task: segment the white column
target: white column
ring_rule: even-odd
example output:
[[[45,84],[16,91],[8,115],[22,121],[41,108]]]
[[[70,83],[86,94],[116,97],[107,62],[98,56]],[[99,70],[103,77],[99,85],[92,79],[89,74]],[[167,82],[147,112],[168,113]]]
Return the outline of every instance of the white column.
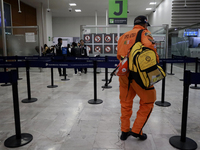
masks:
[[[97,26],[97,11],[95,11],[95,25]],[[97,28],[96,29],[96,35],[97,33]]]
[[[3,51],[3,56],[7,56],[6,40],[5,29],[4,13],[4,4],[3,0],[1,0],[1,17],[2,31],[2,37]]]
[[[108,23],[108,10],[106,8],[106,25],[107,27]],[[108,35],[108,29],[106,26],[106,35],[107,33]]]

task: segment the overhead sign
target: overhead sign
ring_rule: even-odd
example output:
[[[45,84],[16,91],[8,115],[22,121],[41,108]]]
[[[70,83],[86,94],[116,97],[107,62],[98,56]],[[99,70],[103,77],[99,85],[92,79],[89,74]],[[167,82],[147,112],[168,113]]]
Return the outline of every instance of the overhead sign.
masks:
[[[127,1],[129,0],[109,0],[109,24],[127,24],[127,13],[128,3]]]

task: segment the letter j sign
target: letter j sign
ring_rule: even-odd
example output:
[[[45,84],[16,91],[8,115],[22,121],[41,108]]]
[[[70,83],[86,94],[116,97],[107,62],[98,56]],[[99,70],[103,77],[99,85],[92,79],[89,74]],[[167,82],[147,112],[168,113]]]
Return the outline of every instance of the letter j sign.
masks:
[[[109,0],[109,24],[127,24],[127,8],[128,6],[127,7],[127,3],[128,5],[127,0]]]

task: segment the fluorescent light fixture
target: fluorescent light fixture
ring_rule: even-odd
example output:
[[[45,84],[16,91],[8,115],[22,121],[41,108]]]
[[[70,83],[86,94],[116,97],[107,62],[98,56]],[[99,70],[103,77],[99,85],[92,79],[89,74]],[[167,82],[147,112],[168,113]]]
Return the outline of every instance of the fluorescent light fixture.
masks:
[[[150,5],[156,5],[156,2],[150,2]]]
[[[69,3],[70,6],[76,6],[76,3]]]
[[[146,8],[146,10],[152,10],[152,8]]]
[[[81,12],[81,9],[75,9],[75,12]]]

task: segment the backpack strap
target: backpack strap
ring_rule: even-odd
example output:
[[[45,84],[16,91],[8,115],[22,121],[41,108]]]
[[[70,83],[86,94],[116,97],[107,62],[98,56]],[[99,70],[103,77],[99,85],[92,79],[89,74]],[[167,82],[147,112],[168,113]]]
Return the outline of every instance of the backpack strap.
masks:
[[[141,38],[142,32],[145,30],[142,29],[138,31],[137,36],[135,42],[131,48],[130,51],[131,51],[133,46],[138,42],[141,42]],[[131,83],[133,78],[132,77],[133,75],[132,71],[130,71],[128,79],[129,79],[128,88],[128,90],[129,92],[130,84]],[[128,97],[128,94],[127,95]]]

